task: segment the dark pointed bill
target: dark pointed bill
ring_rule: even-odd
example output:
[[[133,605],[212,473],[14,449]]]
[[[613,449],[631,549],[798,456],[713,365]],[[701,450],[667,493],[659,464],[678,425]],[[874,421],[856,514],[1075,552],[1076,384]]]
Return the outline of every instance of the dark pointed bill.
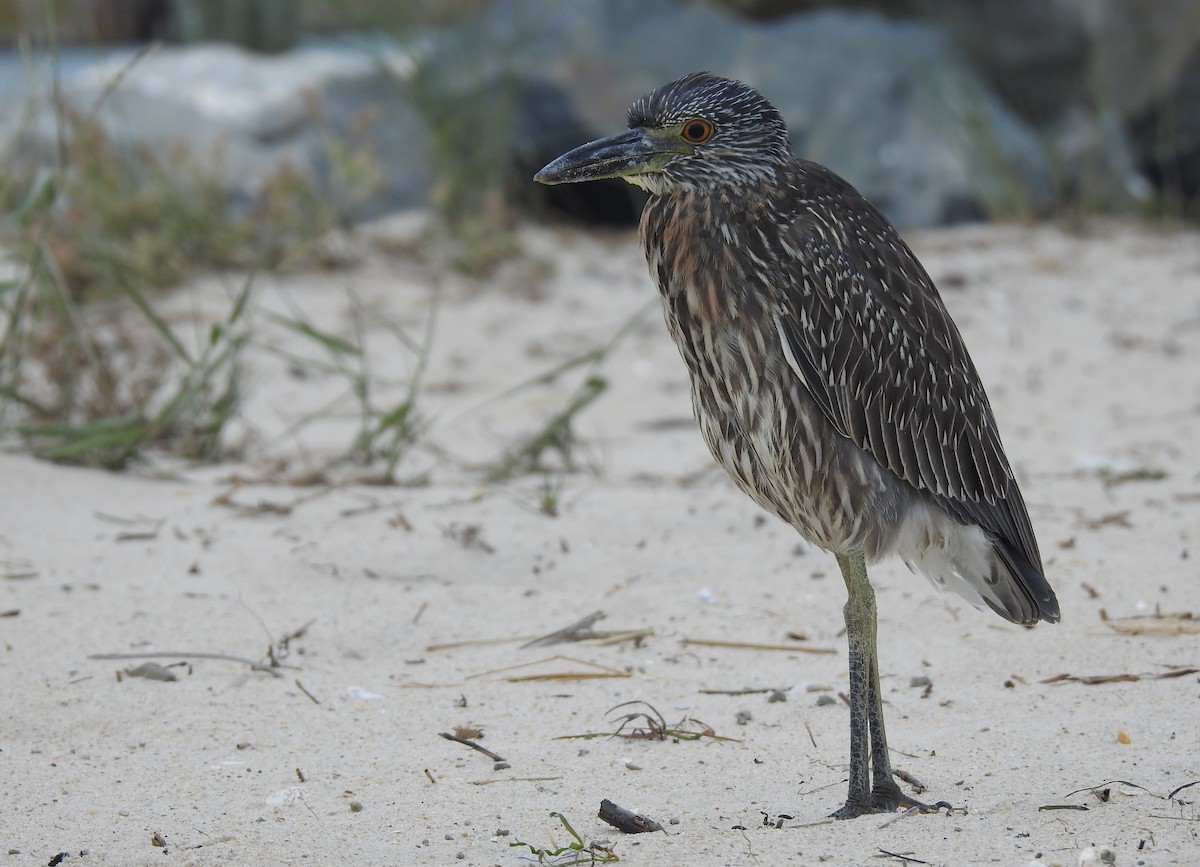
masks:
[[[661,162],[670,152],[658,141],[641,129],[631,129],[580,146],[562,155],[540,170],[534,177],[535,181],[545,184],[559,184],[622,177],[657,170]]]

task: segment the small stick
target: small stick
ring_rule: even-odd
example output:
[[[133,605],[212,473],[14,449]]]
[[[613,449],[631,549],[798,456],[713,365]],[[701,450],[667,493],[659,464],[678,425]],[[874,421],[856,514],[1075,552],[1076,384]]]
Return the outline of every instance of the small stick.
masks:
[[[455,649],[466,647],[504,644],[519,641],[530,640],[525,636],[513,636],[515,637],[501,638],[472,639],[450,642],[438,643],[427,645],[424,649],[428,652],[432,652]]]
[[[307,697],[315,704],[321,704],[321,702],[310,692],[303,686],[299,679],[295,679],[294,682],[295,686]]]
[[[633,812],[614,803],[607,799],[602,799],[598,816],[601,820],[625,833],[632,834],[659,831],[663,830],[660,824],[649,818]]]
[[[1171,791],[1167,796],[1168,801],[1174,799],[1174,796],[1184,789],[1200,784],[1200,780],[1199,780],[1184,784]]]
[[[685,638],[682,643],[689,645],[758,650],[786,651],[817,654],[836,654],[837,650],[832,648],[816,647],[810,647],[799,645],[746,642],[719,640]]]
[[[877,850],[887,856],[897,858],[907,863],[920,864],[928,864],[929,862],[913,858],[881,848]]]
[[[627,641],[633,641],[639,644],[644,639],[654,635],[654,629],[646,629],[615,631],[593,631],[589,642],[595,646],[606,646]]]
[[[533,679],[537,680],[546,679],[604,677],[631,677],[630,672],[605,666],[601,664],[563,655],[556,655],[542,659],[468,675],[466,679],[470,679],[522,669],[557,661],[562,661],[575,663],[589,668],[593,671],[575,672],[564,672],[523,676],[517,676],[517,679]],[[515,682],[514,677],[505,679]]]
[[[242,657],[223,653],[203,652],[176,652],[168,651],[164,652],[92,654],[87,658],[95,660],[119,660],[146,659],[164,657],[181,657],[218,660],[234,662],[246,665],[254,670],[264,672],[274,677],[283,677],[281,673],[262,663]]]
[[[913,789],[916,794],[920,794],[926,791],[927,787],[915,777],[911,774],[900,769],[895,769],[893,772],[894,776],[906,783]]]
[[[448,740],[463,744],[485,755],[494,761],[505,761],[502,757],[471,740],[457,736],[447,732],[443,732],[439,735]]]
[[[1142,790],[1142,791],[1155,797],[1162,797],[1143,786],[1126,780],[1114,779],[1116,780],[1108,780],[1096,785],[1089,786],[1085,786],[1065,794],[1064,797],[1070,797],[1083,792],[1090,792],[1094,793],[1104,787],[1118,784]],[[1166,796],[1169,800],[1170,795]]]

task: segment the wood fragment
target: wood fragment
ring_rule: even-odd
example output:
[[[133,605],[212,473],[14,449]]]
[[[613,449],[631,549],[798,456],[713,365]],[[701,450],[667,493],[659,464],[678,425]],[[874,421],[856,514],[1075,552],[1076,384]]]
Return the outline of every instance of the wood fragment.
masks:
[[[462,744],[471,748],[481,753],[494,761],[505,761],[502,757],[473,741],[466,738],[459,737],[449,732],[443,732],[439,735],[448,740]]]
[[[660,824],[646,816],[640,815],[618,805],[607,799],[602,799],[598,816],[601,820],[625,833],[630,834],[653,832],[663,830]]]
[[[1176,678],[1200,672],[1200,668],[1188,667],[1184,668],[1173,669],[1166,672],[1138,674],[1129,673],[1106,675],[1089,675],[1079,676],[1066,673],[1057,675],[1041,680],[1041,684],[1055,684],[1071,682],[1092,685],[1120,682],[1137,682],[1143,680],[1156,680]]]
[[[920,794],[926,791],[927,787],[920,781],[911,774],[905,771],[896,768],[893,772],[894,776],[906,783],[911,787],[916,794]]]
[[[1152,615],[1141,615],[1118,618],[1105,618],[1104,622],[1112,630],[1125,635],[1158,634],[1178,635],[1191,634],[1200,634],[1200,617],[1190,612],[1163,613],[1157,612]]]

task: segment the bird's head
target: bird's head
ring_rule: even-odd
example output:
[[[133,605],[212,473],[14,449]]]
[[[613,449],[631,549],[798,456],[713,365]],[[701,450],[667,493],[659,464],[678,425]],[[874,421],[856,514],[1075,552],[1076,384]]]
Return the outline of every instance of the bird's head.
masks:
[[[739,82],[700,71],[676,80],[637,100],[629,110],[627,130],[577,147],[548,164],[533,179],[544,184],[569,183],[617,177],[661,195],[678,189],[702,190],[725,186],[739,186],[773,177],[775,170],[791,157],[787,131],[779,112],[757,91]]]

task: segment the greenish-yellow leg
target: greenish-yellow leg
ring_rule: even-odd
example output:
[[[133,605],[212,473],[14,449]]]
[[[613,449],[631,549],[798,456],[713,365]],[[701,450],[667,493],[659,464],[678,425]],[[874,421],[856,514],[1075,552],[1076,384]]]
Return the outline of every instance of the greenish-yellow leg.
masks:
[[[931,807],[904,795],[893,779],[884,723],[877,654],[877,616],[875,596],[867,575],[863,552],[836,555],[847,587],[848,597],[844,609],[849,655],[850,728],[850,768],[848,797],[845,805],[832,815],[837,818],[853,818],[865,813],[892,812],[903,806],[930,809],[949,805],[942,801]]]

